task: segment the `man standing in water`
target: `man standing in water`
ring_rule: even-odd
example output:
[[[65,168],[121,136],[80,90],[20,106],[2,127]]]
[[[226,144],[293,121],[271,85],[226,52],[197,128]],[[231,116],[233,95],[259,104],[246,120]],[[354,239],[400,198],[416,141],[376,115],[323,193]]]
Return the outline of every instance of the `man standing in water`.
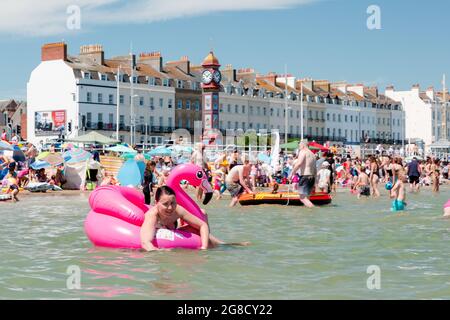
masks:
[[[420,182],[419,184],[421,174],[422,172],[416,157],[414,157],[412,161],[407,165],[407,174],[409,178],[411,192],[418,192],[420,187]]]
[[[226,182],[227,190],[231,193],[232,199],[230,203],[230,207],[235,206],[238,201],[241,194],[245,191],[250,194],[253,194],[253,192],[248,186],[247,180],[249,179],[250,172],[252,165],[247,157],[244,154],[243,159],[243,165],[235,165],[229,172],[226,178]]]
[[[300,201],[306,206],[310,208],[315,207],[308,198],[313,190],[314,189],[316,172],[316,159],[314,154],[309,150],[307,141],[304,140],[299,143],[299,153],[298,157],[294,163],[294,166],[290,174],[288,179],[291,181],[294,174],[296,174],[297,170],[300,170],[300,179],[298,184],[299,188]]]

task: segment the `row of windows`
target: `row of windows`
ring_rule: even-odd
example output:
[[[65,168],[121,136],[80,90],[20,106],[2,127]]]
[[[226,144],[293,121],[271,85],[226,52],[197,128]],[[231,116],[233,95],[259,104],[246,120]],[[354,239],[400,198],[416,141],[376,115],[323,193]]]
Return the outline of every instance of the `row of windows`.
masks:
[[[172,117],[168,117],[166,122],[164,121],[164,117],[159,116],[161,117],[158,118],[159,121],[157,125],[160,126],[166,126],[172,127],[173,125],[173,119]],[[109,112],[108,117],[108,122],[104,123],[114,124],[115,122],[114,114]],[[149,117],[149,121],[147,124],[150,126],[155,126],[156,124],[154,115]],[[97,122],[104,122],[104,120],[103,113],[98,113],[97,116]],[[91,122],[93,121],[91,112],[87,112],[86,115],[86,120],[87,122]],[[125,116],[120,114],[119,119],[119,124],[124,124],[125,122]],[[139,116],[139,125],[145,125],[145,118],[141,116],[140,118]]]
[[[190,100],[186,100],[184,104],[186,110],[190,110],[192,106],[196,111],[198,111],[200,110],[200,102],[197,100],[192,103]],[[177,101],[177,109],[183,109],[183,99],[182,101],[181,99]]]
[[[186,89],[199,90],[200,86],[200,83],[195,81],[172,80],[170,79],[157,79],[153,77],[145,76],[147,77],[140,77],[141,80],[138,80],[138,76],[133,76],[133,83],[137,84],[138,82],[142,84],[142,83],[147,84],[151,86],[161,85],[167,87],[175,86],[181,89]],[[119,77],[119,82],[130,83],[130,78],[128,75],[120,74]],[[83,72],[83,79],[95,80],[93,73],[89,72]],[[102,81],[109,81],[107,74],[100,74],[99,79]],[[116,76],[114,76],[114,81],[116,81]]]
[[[256,115],[261,116],[259,115],[267,116],[268,110],[268,108],[264,107],[259,107],[249,106],[248,114],[251,115]],[[232,113],[232,109],[236,115],[240,113],[245,114],[246,112],[246,106],[244,105],[243,104],[240,108],[239,105],[234,105],[234,108],[232,108],[232,104],[228,104],[226,110],[227,113]],[[270,107],[269,114],[270,116],[274,116],[274,109]],[[300,119],[300,111],[296,110],[296,117]],[[279,117],[281,113],[279,109],[277,107],[276,112],[277,116]],[[294,116],[294,112],[291,108],[290,113],[290,117],[293,118]],[[221,104],[220,107],[220,112],[224,112],[223,104]],[[285,111],[283,108],[282,111],[283,116],[285,116]]]
[[[197,100],[193,102],[186,100],[184,105],[187,110],[191,110],[191,107],[198,111],[200,110],[200,102]],[[151,109],[155,109],[155,99],[151,96],[148,101],[148,105]],[[145,107],[147,102],[145,97],[139,96],[139,106]],[[108,104],[117,104],[114,100],[114,95],[109,93],[108,98]],[[104,103],[103,97],[103,93],[97,93],[97,103]],[[92,96],[92,92],[87,92],[86,98],[87,102],[93,102]],[[177,100],[177,109],[183,109],[183,100]],[[164,99],[159,97],[158,107],[163,108],[164,104]],[[120,95],[119,100],[120,104],[124,104],[125,99],[125,95]],[[173,99],[168,99],[167,107],[172,108],[173,103]],[[131,96],[129,96],[129,101],[131,104]]]
[[[313,118],[313,111],[309,110],[308,114],[310,120],[325,120],[323,111],[315,111],[315,118]],[[332,114],[326,113],[326,120],[336,122],[342,122],[341,114]],[[358,116],[348,115],[344,115],[344,122],[358,122]],[[267,116],[267,107],[256,107],[256,115],[260,115]],[[240,109],[238,105],[234,105],[234,113],[238,114],[240,110],[244,115],[247,107],[243,104]],[[389,125],[389,118],[378,118],[378,124]],[[400,126],[400,119],[392,119],[392,125],[395,126],[395,125]],[[249,105],[249,115],[254,115],[254,107]],[[374,125],[375,123],[375,117],[367,117],[367,123],[370,123],[370,119]],[[231,104],[228,103],[226,111],[231,114],[232,108]],[[294,118],[294,111],[291,109],[289,114],[290,118]],[[276,116],[280,118],[280,109],[276,109]],[[300,111],[297,110],[295,113],[298,120],[300,117]],[[274,110],[272,107],[270,110],[270,116],[274,116]],[[361,117],[362,123],[365,123],[366,120],[364,116]],[[285,115],[285,109],[282,110],[283,118]],[[221,104],[221,110],[223,113],[223,104]]]
[[[375,108],[380,109],[399,110],[399,106],[395,104],[381,104],[373,103],[369,101],[361,101],[345,100],[336,98],[332,98],[317,96],[304,95],[303,100],[306,102],[326,104],[341,105],[350,106]],[[230,85],[224,87],[224,91],[230,95],[249,96],[256,97],[256,96],[264,98],[277,98],[284,99],[284,93],[280,92],[276,94],[272,92],[266,92],[262,89],[260,89],[257,94],[252,88],[246,89],[239,87],[234,87]],[[297,95],[292,93],[288,95],[288,99],[297,101],[301,100],[301,95]]]

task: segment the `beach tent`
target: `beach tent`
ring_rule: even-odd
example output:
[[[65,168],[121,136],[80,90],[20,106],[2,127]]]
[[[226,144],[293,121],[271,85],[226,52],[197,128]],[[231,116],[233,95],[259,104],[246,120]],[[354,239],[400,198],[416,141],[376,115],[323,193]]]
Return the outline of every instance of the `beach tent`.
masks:
[[[65,166],[64,174],[67,181],[63,186],[63,189],[68,190],[79,190],[85,185],[86,179],[86,172],[88,164],[86,160],[81,162],[71,163],[66,163]]]
[[[120,141],[103,135],[95,131],[92,131],[84,135],[71,139],[67,139],[67,141],[79,143],[89,144],[93,144],[110,145],[120,143]]]
[[[133,159],[128,159],[122,166],[119,171],[118,175],[118,179],[121,185],[126,186],[137,186],[141,184],[145,167],[145,164],[141,161],[137,161]]]

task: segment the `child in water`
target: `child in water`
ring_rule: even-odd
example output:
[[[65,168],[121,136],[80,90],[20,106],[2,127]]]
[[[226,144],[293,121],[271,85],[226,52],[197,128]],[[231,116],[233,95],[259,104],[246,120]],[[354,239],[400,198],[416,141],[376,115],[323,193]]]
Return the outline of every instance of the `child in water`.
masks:
[[[19,192],[18,180],[17,179],[17,173],[13,170],[15,169],[10,167],[9,171],[6,177],[9,186],[8,191],[7,193],[11,193],[12,195],[12,201],[15,202],[19,201],[18,197],[17,196]]]
[[[406,199],[405,184],[407,181],[406,176],[403,172],[399,173],[398,178],[396,182],[391,190],[391,194],[390,197],[394,199],[396,199],[392,202],[392,206],[391,211],[403,211],[407,205],[405,201]]]

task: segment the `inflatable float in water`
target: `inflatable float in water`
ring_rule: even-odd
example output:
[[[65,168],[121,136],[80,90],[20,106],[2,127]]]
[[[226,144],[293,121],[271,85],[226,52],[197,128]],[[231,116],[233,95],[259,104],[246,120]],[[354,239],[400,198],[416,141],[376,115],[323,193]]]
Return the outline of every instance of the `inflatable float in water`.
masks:
[[[10,200],[12,196],[10,195],[12,194],[0,194],[0,201],[3,201]]]
[[[271,204],[285,205],[296,206],[301,206],[304,204],[300,201],[298,193],[285,193],[281,192],[274,194],[267,192],[268,193],[246,194],[242,194],[239,199],[239,203],[244,206],[248,205]],[[309,198],[312,203],[319,206],[324,205],[330,204],[332,202],[332,198],[329,194],[321,192],[317,192],[312,194]]]
[[[23,188],[31,192],[45,192],[49,190],[56,191],[62,191],[62,187],[61,189],[59,186],[48,184],[50,183],[42,182],[31,182],[26,186]]]
[[[145,214],[151,207],[144,204],[144,195],[139,191],[133,188],[121,186],[104,186],[96,189],[90,195],[89,202],[91,209],[85,221],[85,231],[88,238],[95,246],[115,248],[124,248],[141,249],[140,230],[143,223]],[[202,188],[205,193],[205,198],[203,204],[207,204],[212,197],[213,192],[206,175],[200,167],[190,164],[182,164],[173,169],[167,181],[167,185],[175,191],[177,203],[189,212],[206,222],[206,218],[199,207],[180,186],[181,180],[186,180],[193,186]],[[152,244],[158,248],[174,248],[197,249],[201,248],[201,239],[198,234],[180,230],[157,229]]]

